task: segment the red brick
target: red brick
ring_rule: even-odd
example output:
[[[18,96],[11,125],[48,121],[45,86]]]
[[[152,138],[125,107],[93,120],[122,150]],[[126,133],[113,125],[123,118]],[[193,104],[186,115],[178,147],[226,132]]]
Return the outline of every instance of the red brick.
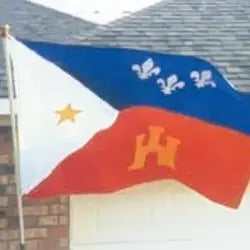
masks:
[[[8,217],[8,228],[11,229],[17,229],[19,224],[18,225],[19,221],[18,223],[18,217],[16,216],[10,216],[12,217]]]
[[[41,240],[30,240],[26,242],[26,250],[39,250],[39,246],[41,243],[40,244]],[[46,249],[49,250],[51,249]]]
[[[18,239],[19,235],[19,231],[17,230],[1,230],[0,233],[0,240],[13,240]]]
[[[59,214],[67,214],[68,212],[68,206],[66,205],[54,204],[56,205],[51,205],[50,208],[50,213],[52,214],[56,214],[54,215]]]
[[[10,160],[11,148],[11,144],[8,142],[2,142],[0,137],[0,144],[1,156],[4,157],[4,161],[5,160],[7,155]],[[3,162],[3,164],[6,164],[6,162]]]
[[[38,225],[38,217],[36,216],[25,216],[24,219],[24,223],[26,228],[30,228],[37,227]]]
[[[26,197],[23,200],[24,205],[26,206],[30,206],[31,205],[33,206],[38,205],[36,206],[44,205],[57,204],[61,201],[60,200],[59,198],[41,199],[30,199]]]
[[[0,197],[0,207],[7,207],[8,205],[8,197]]]
[[[59,239],[59,242],[60,248],[66,247],[65,248],[69,246],[69,239],[66,237],[62,237]]]
[[[4,208],[0,208],[0,216],[1,220],[2,218],[6,218],[7,216],[7,212],[8,208],[6,207]]]
[[[24,216],[30,216],[34,215],[35,216],[44,215],[48,214],[48,207],[46,206],[30,206],[28,207],[23,207],[23,212]],[[18,215],[18,211],[16,207],[9,207],[8,212],[7,210],[8,216],[16,216]],[[15,200],[13,197],[13,202],[15,202]]]
[[[8,250],[7,247],[7,242],[0,242],[0,249],[3,250]]]
[[[8,195],[12,195],[16,194],[16,185],[14,184],[10,184],[12,185],[8,185],[6,188],[6,194]]]
[[[9,180],[10,178],[10,177],[14,175],[14,167],[13,165],[5,164],[1,164],[0,162],[0,175],[3,176],[7,176],[8,178]]]
[[[10,157],[8,154],[1,154],[0,157],[0,164],[9,164],[11,162]]]
[[[0,229],[6,228],[8,226],[8,222],[7,219],[0,219]]]
[[[20,242],[18,241],[12,241],[8,243],[9,247],[8,246],[8,250],[20,250]]]
[[[3,162],[0,162],[4,164],[8,163],[6,162],[6,158],[8,155],[10,159],[11,149],[12,149],[11,144],[10,136],[9,131],[3,131],[2,127],[1,129],[0,127],[0,150],[1,154],[0,155],[2,159],[3,157]]]
[[[10,207],[14,207],[15,206],[16,208],[17,204],[17,196],[15,195],[8,195],[8,206]]]
[[[31,228],[29,229],[25,229],[25,237],[28,239],[39,238],[43,238],[47,237],[48,233],[47,235],[47,228]]]
[[[24,207],[23,211],[24,213],[24,215],[44,215],[48,214],[48,206],[28,206]]]
[[[64,196],[60,197],[60,202],[63,204],[68,204],[69,202],[69,198],[67,196]]]
[[[52,227],[48,228],[49,232],[48,230],[49,237],[54,238],[64,237],[68,237],[69,232],[68,227],[64,226],[59,226],[55,227]]]
[[[16,176],[13,175],[9,176],[9,184],[13,184],[17,181],[15,181],[15,177]]]
[[[0,241],[3,240],[8,240],[8,234],[7,230],[0,230]]]
[[[40,200],[34,200],[26,198],[23,198],[23,205],[26,206],[40,206],[41,204]]]
[[[47,238],[42,240],[37,244],[39,245],[37,250],[62,250],[59,247],[59,240],[54,238]]]
[[[7,185],[8,183],[8,176],[0,176],[0,185]]]
[[[24,216],[24,222],[25,228],[33,228],[38,226],[38,218],[35,216]],[[8,217],[8,228],[11,229],[17,229],[19,226],[19,217],[17,216],[10,216],[12,217]]]
[[[56,216],[42,216],[44,217],[40,217],[39,220],[39,226],[47,226],[58,225],[58,217]]]
[[[7,212],[7,216],[18,216],[18,211],[16,207],[8,207]]]
[[[62,225],[68,225],[68,216],[62,215],[63,216],[59,216],[59,224]]]

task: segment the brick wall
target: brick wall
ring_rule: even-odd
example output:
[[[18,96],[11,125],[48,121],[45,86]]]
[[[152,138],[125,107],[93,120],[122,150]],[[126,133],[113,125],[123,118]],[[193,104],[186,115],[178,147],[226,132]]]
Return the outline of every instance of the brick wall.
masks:
[[[26,246],[27,250],[69,250],[69,201],[67,197],[61,197],[56,199],[42,200],[24,200],[24,211],[25,233],[27,244]],[[16,196],[14,172],[11,156],[11,132],[9,127],[0,127],[0,250],[18,250],[18,238],[19,238],[17,209],[16,204]]]

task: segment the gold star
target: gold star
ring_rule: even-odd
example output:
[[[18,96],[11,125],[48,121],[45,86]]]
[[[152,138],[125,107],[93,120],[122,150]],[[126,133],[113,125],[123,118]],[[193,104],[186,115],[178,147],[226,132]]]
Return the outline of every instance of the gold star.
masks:
[[[75,118],[76,114],[81,113],[81,111],[80,110],[76,110],[71,107],[71,104],[68,104],[65,108],[61,110],[57,110],[56,112],[60,117],[58,123],[59,124],[65,121],[69,120],[73,122],[75,122]]]

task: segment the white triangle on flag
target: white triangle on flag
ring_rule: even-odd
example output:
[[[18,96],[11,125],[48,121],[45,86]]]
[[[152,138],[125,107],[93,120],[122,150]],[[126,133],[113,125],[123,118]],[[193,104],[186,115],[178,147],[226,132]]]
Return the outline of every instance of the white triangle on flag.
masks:
[[[84,145],[99,131],[109,127],[117,119],[118,111],[101,99],[82,84],[53,64],[41,57],[18,41],[13,39],[10,43],[10,48],[14,71],[14,77],[17,90],[17,101],[18,127],[20,150],[20,167],[22,192],[26,193],[37,185],[67,156]],[[72,117],[67,120],[67,116]]]

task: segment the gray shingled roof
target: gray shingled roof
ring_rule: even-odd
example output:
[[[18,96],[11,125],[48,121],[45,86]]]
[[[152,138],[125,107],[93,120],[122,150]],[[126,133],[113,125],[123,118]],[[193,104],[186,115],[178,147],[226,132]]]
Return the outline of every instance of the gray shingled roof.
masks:
[[[77,38],[86,35],[90,30],[95,28],[96,24],[55,11],[23,0],[1,0],[0,9],[0,25],[10,24],[11,28],[11,31],[15,36],[35,40],[41,40],[55,42],[66,43],[72,43],[77,42]],[[1,44],[0,40],[0,96],[6,95],[6,89],[4,86],[4,72]]]
[[[195,55],[207,59],[217,66],[226,76],[231,82],[238,86],[240,90],[246,91],[250,91],[250,0],[165,0],[157,4],[141,11],[131,16],[114,22],[107,26],[99,27],[83,38],[81,42],[87,44],[107,44],[115,46],[154,50],[157,51],[182,54]]]
[[[215,64],[225,75],[230,81],[239,87],[242,91],[250,91],[250,0],[163,0],[162,2],[138,12],[132,15],[113,22],[105,26],[100,26],[95,29],[89,29],[88,32],[72,32],[73,41],[69,39],[64,35],[60,38],[65,38],[66,42],[74,42],[81,40],[83,44],[107,45],[143,49],[147,49],[164,52],[193,55],[199,56],[208,60]],[[35,31],[42,35],[33,39],[44,39],[54,41],[53,34],[47,32],[49,26],[40,27],[37,23]],[[72,22],[66,23],[64,28],[70,32],[72,23],[79,21],[79,20],[72,18]],[[62,22],[58,15],[56,24]],[[11,2],[18,2],[23,0],[8,0]],[[17,22],[21,22],[18,18],[16,18]]]
[[[48,8],[28,2],[24,0],[1,0],[0,17],[0,24],[10,24],[12,29],[12,33],[16,36],[36,40],[40,40],[58,42],[68,42],[70,43],[75,42],[76,38],[75,37],[83,36],[90,30],[96,27],[96,24],[58,12]]]

